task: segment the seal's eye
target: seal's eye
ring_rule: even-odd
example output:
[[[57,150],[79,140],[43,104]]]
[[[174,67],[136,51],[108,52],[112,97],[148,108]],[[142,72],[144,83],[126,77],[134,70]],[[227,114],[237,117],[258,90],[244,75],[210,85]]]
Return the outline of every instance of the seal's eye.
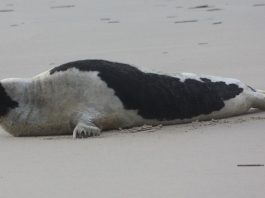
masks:
[[[11,109],[18,107],[18,102],[15,101],[9,96],[8,95],[5,90],[5,89],[1,83],[0,84],[0,117],[5,116],[9,111]]]

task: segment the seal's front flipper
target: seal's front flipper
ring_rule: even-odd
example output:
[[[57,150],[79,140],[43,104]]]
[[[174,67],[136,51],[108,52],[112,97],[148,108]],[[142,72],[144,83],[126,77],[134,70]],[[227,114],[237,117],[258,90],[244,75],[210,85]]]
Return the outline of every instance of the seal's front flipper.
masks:
[[[70,123],[71,127],[73,130],[73,138],[85,138],[89,137],[98,136],[100,135],[101,130],[95,123],[95,121],[101,117],[101,114],[94,110],[88,110],[84,112],[79,112],[75,114],[72,115],[72,118]]]
[[[91,122],[89,125],[81,122],[79,122],[74,129],[73,134],[73,138],[86,138],[95,136],[99,136],[101,131],[101,130],[93,124]]]

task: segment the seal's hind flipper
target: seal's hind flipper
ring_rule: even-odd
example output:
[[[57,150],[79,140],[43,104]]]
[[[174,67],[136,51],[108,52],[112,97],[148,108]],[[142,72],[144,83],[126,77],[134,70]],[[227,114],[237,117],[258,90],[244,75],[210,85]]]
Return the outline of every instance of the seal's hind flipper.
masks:
[[[252,95],[254,96],[253,99],[253,107],[256,108],[260,109],[261,110],[265,110],[265,91],[261,90],[259,90],[257,89],[255,93]]]

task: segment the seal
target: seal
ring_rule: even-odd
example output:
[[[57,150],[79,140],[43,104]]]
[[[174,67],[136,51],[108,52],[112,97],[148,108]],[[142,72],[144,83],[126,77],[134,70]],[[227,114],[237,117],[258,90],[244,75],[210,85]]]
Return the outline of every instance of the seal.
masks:
[[[15,136],[38,136],[72,134],[74,138],[82,138],[100,135],[100,131],[140,126],[145,124],[152,125],[165,125],[217,119],[243,114],[251,108],[257,108],[265,110],[265,96],[264,91],[257,90],[236,79],[186,73],[179,73],[174,75],[145,72],[131,65],[103,60],[82,60],[64,64],[29,79],[5,79],[0,81],[0,124],[6,131]]]

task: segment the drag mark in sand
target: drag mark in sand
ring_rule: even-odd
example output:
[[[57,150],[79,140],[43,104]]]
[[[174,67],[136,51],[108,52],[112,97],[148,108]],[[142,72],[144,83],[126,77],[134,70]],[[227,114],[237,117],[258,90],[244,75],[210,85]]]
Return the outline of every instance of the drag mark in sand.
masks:
[[[178,16],[172,15],[169,16],[167,16],[168,19],[175,18]]]
[[[202,43],[198,43],[198,45],[207,45],[209,43],[203,42]]]
[[[100,18],[101,21],[110,21],[112,19],[110,18]]]
[[[165,4],[155,4],[154,7],[167,7],[167,5]]]
[[[72,136],[68,135],[67,136],[63,135],[61,136],[49,136],[41,138],[43,140],[60,140],[58,141],[65,140],[73,140]],[[40,137],[35,137],[38,138]]]
[[[113,20],[110,18],[100,18],[100,20],[108,23],[119,23],[121,22],[117,20]]]
[[[265,2],[264,4],[254,4],[253,7],[256,7],[265,6]]]
[[[181,21],[176,21],[173,23],[177,24],[182,23],[187,23],[198,22],[198,20],[185,20]]]
[[[12,24],[12,25],[9,26],[11,27],[18,27],[20,25],[16,24]]]
[[[237,118],[237,117],[232,118],[224,119],[217,120],[213,119],[209,121],[195,121],[191,123],[175,125],[175,128],[178,129],[182,129],[186,132],[188,132],[193,131],[198,129],[202,129],[206,127],[213,127],[219,125],[221,125],[225,127],[231,127],[232,125],[239,124],[246,122],[253,121],[261,121],[265,120],[265,117],[263,116],[252,116],[244,118],[242,117]],[[254,110],[253,113],[255,112]]]
[[[21,25],[24,25],[26,23],[22,22],[18,24],[10,24],[10,27],[17,27]]]
[[[211,9],[206,10],[209,12],[214,11],[220,11],[224,9],[217,8],[213,8]]]
[[[120,129],[119,128],[120,132],[131,133],[143,132],[144,131],[150,132],[154,132],[161,129],[164,126],[160,124],[161,125],[154,126],[148,125],[144,125],[139,127],[135,127],[128,129]]]
[[[218,22],[211,23],[214,25],[218,25],[223,23],[220,21]]]
[[[264,164],[239,164],[236,166],[241,167],[264,167]]]
[[[189,8],[192,9],[197,9],[210,8],[214,6],[210,6],[206,4],[207,5],[201,5]]]
[[[259,116],[252,116],[248,118],[237,118],[225,119],[217,120],[213,119],[209,121],[195,121],[191,123],[175,125],[174,128],[179,130],[180,129],[182,128],[184,132],[188,132],[193,131],[198,129],[202,129],[206,127],[212,127],[217,125],[221,125],[225,126],[225,125],[229,127],[230,125],[239,124],[247,121],[254,120],[265,120],[265,117]],[[151,126],[153,125],[142,125],[144,126],[135,127],[128,129],[124,129],[120,128],[119,131],[120,132],[125,133],[129,133],[148,132],[156,132],[163,128],[163,125]],[[250,166],[256,165],[258,164],[247,164]],[[244,164],[240,165],[243,166],[244,166]],[[257,165],[261,166],[260,164]]]
[[[13,12],[15,10],[11,9],[0,9],[0,12],[4,12],[2,13],[9,12]]]
[[[120,23],[120,21],[108,21],[108,23]]]
[[[56,6],[52,6],[49,8],[54,9],[67,8],[72,8],[76,6],[74,5],[60,5]]]
[[[6,5],[7,7],[11,7],[15,5],[11,3],[7,3]]]

